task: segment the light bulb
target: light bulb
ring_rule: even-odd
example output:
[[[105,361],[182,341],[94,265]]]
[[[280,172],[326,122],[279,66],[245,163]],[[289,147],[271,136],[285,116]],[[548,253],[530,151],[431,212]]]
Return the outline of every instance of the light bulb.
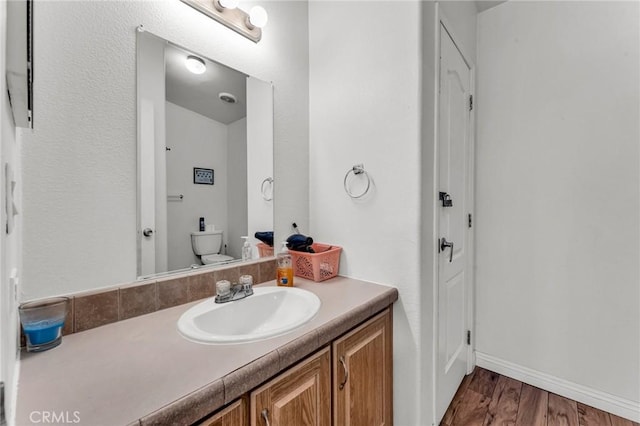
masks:
[[[234,9],[238,7],[239,1],[240,0],[218,0],[219,4],[224,8],[229,9]]]
[[[206,66],[204,60],[196,56],[190,55],[186,58],[185,64],[186,68],[191,72],[195,74],[203,74],[206,70]]]
[[[249,15],[249,23],[254,27],[262,28],[265,27],[268,21],[268,15],[266,11],[263,7],[259,6],[255,6],[250,9]]]

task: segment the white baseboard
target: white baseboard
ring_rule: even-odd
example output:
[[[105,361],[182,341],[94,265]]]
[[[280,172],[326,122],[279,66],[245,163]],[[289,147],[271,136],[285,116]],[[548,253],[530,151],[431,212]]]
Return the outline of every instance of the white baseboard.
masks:
[[[640,402],[630,400],[574,383],[534,370],[476,351],[475,355],[476,365],[483,368],[565,397],[636,422],[640,422]]]

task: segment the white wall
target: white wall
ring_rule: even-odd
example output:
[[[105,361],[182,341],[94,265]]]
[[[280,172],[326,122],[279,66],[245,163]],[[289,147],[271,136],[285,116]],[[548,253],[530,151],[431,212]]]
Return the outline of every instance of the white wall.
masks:
[[[273,88],[269,83],[248,77],[247,82],[247,183],[247,229],[250,243],[253,247],[253,257],[257,257],[257,251],[254,246],[258,241],[254,236],[257,231],[273,231],[274,201],[268,201],[263,198],[261,191],[261,186],[264,179],[274,176],[274,153],[272,149],[273,139],[273,122],[270,118],[273,110]],[[285,189],[296,181],[283,181],[282,185]],[[305,177],[309,172],[305,171]],[[283,240],[290,234],[286,234]]]
[[[168,270],[186,268],[193,264],[201,264],[193,252],[190,233],[199,230],[199,218],[204,216],[206,224],[213,224],[216,229],[224,230],[226,238],[228,224],[227,215],[228,180],[227,167],[228,126],[172,103],[166,101],[166,142],[171,151],[166,151],[167,183],[167,195],[184,195],[183,201],[167,201]],[[194,184],[193,179],[193,167],[214,169],[214,185]]]
[[[640,400],[640,276],[638,266],[640,255],[640,172],[639,157],[640,75],[639,2],[507,2],[479,15],[476,228],[477,253],[477,351],[637,405]]]
[[[419,157],[421,162],[420,173],[416,178],[420,180],[420,228],[419,232],[420,264],[420,297],[419,302],[421,309],[420,325],[421,361],[423,366],[419,373],[420,398],[419,417],[425,425],[432,424],[435,417],[435,393],[434,382],[436,375],[434,369],[436,364],[435,359],[437,348],[433,345],[436,341],[435,328],[436,312],[433,308],[436,297],[437,252],[433,243],[439,236],[436,232],[436,213],[435,160],[436,156],[435,127],[437,72],[439,64],[436,59],[438,50],[436,36],[439,31],[437,21],[437,8],[435,2],[422,2],[421,7],[421,76],[420,93],[421,99],[420,122],[420,142]]]
[[[305,223],[308,216],[307,172],[308,166],[308,71],[307,2],[271,1],[264,5],[270,16],[261,43],[255,44],[179,1],[109,2],[73,1],[69,2],[37,2],[35,6],[35,59],[37,70],[34,101],[39,123],[33,133],[25,135],[24,163],[24,291],[21,298],[25,300],[50,295],[78,291],[133,280],[136,276],[136,153],[135,28],[141,24],[149,31],[260,79],[274,82],[275,173],[282,183],[276,196],[276,232],[286,233],[293,218]]]
[[[309,9],[310,72],[310,228],[300,228],[318,241],[343,246],[340,273],[351,277],[395,285],[400,289],[400,299],[394,310],[394,416],[396,425],[420,425],[418,414],[420,403],[418,380],[421,369],[419,331],[420,303],[419,248],[419,148],[420,2],[310,2]],[[351,200],[343,190],[343,179],[349,168],[361,162],[374,181],[369,195],[360,200]]]
[[[400,2],[323,2],[310,2],[309,21],[310,45],[310,233],[316,240],[344,246],[340,274],[395,285],[399,288],[400,298],[394,309],[394,423],[400,425],[432,424],[434,415],[433,408],[433,301],[435,253],[433,254],[435,194],[433,179],[434,165],[434,80],[437,67],[435,45],[437,29],[435,3],[430,1]],[[475,5],[471,2],[448,2],[445,12],[452,26],[475,60]],[[343,180],[346,172],[356,163],[363,163],[373,181],[371,193],[360,200],[350,200],[343,188]]]
[[[18,320],[16,297],[14,284],[19,283],[21,262],[21,253],[20,248],[22,232],[21,215],[15,216],[14,227],[8,235],[5,231],[7,217],[5,207],[6,184],[5,173],[6,163],[13,169],[13,180],[17,183],[14,194],[14,202],[18,211],[22,211],[21,199],[22,185],[20,177],[20,136],[21,130],[16,131],[7,93],[5,74],[6,69],[5,52],[7,42],[6,32],[7,6],[4,2],[0,7],[0,75],[4,77],[0,81],[0,197],[2,207],[0,211],[0,381],[5,382],[5,415],[11,425],[14,413],[18,372],[17,340]],[[19,282],[14,283],[12,276]]]
[[[475,65],[476,59],[477,31],[477,8],[474,1],[456,0],[445,0],[439,2],[441,16],[444,16],[449,26],[449,31],[452,31],[455,38],[455,42],[458,48],[462,50],[467,60],[472,61]]]

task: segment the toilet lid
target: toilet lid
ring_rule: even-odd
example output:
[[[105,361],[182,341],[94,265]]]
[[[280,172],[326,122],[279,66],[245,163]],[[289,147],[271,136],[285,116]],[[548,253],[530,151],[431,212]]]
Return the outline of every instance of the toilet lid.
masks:
[[[225,255],[219,254],[212,254],[208,255],[205,255],[201,257],[203,264],[209,264],[223,262],[233,260],[233,257]]]

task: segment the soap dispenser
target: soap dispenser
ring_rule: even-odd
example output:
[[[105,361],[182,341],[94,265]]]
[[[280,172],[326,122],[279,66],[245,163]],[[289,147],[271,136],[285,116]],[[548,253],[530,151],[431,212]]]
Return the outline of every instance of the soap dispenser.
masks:
[[[252,248],[248,240],[249,236],[241,236],[243,237],[240,237],[244,239],[244,243],[242,249],[242,259],[243,261],[250,260],[252,257]]]
[[[293,264],[291,255],[287,247],[287,243],[283,241],[282,246],[280,253],[279,252],[277,256],[277,285],[282,286],[293,287]]]

